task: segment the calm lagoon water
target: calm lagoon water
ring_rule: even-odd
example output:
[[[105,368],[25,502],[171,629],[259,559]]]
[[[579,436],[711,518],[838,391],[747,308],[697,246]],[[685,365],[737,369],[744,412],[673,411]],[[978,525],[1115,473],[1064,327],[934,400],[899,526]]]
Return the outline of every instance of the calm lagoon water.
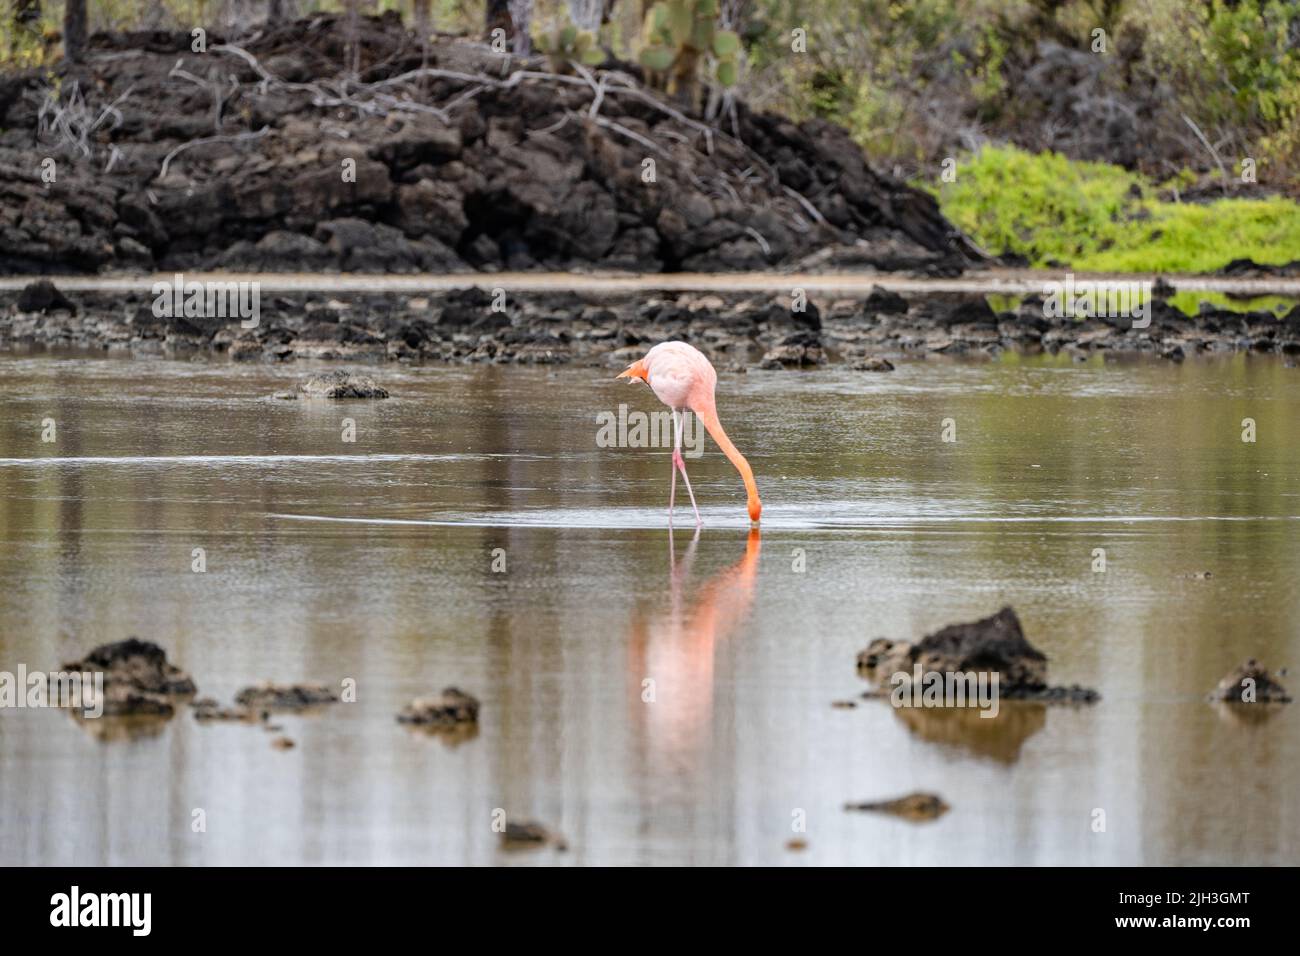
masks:
[[[650,394],[599,369],[386,367],[375,371],[395,397],[370,404],[273,400],[307,368],[13,355],[0,357],[0,670],[53,669],[98,644],[134,635],[160,643],[207,695],[224,701],[258,680],[357,682],[357,702],[278,721],[298,746],[283,752],[256,726],[197,724],[187,710],[135,736],[99,733],[55,710],[0,709],[0,864],[1085,864],[1300,863],[1300,703],[1247,718],[1203,699],[1221,675],[1246,656],[1295,667],[1300,626],[1300,371],[1254,355],[1172,364],[1076,362],[1063,358],[904,364],[889,376],[847,372],[722,374],[719,414],[755,468],[766,506],[761,535],[748,534],[739,479],[715,448],[688,464],[707,526],[695,539],[687,505],[671,538],[666,528],[667,451],[597,447],[597,412],[657,408]],[[832,707],[865,691],[853,658],[875,635],[911,638],[1015,606],[1031,641],[1049,655],[1052,681],[1098,687],[1104,700],[1086,709],[1003,704],[1001,716],[897,711],[878,699]],[[394,721],[405,702],[453,684],[483,700],[478,735],[455,741],[410,731]],[[843,810],[843,803],[894,797],[919,788],[940,793],[953,809],[928,825]],[[569,850],[503,851],[491,826],[495,809],[560,830]],[[807,819],[804,852],[784,848],[800,812]],[[57,442],[40,441],[45,418],[55,419]],[[190,570],[197,547],[205,548],[207,573]],[[1254,419],[1257,441],[1242,442],[1242,419]],[[342,441],[343,418],[355,420],[356,442]],[[192,832],[194,809],[205,810],[207,832]],[[1094,549],[1105,548],[1107,571],[1094,572]]]

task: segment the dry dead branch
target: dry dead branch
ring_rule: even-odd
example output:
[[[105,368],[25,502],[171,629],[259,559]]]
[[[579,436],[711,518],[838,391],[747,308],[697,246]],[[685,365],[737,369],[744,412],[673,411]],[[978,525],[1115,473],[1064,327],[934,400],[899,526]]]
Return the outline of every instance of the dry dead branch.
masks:
[[[155,179],[162,180],[166,178],[171,161],[182,152],[194,147],[220,142],[234,142],[258,139],[268,134],[270,130],[269,126],[264,126],[259,130],[255,132],[248,131],[235,134],[206,137],[189,141],[179,145],[172,150],[164,157],[159,174]]]
[[[807,197],[782,183],[775,169],[741,140],[734,101],[725,97],[718,117],[730,117],[732,133],[688,115],[658,97],[642,89],[633,77],[619,70],[593,70],[575,63],[575,76],[528,69],[516,69],[502,77],[424,66],[368,84],[352,78],[312,83],[290,82],[272,73],[250,52],[233,44],[218,44],[210,48],[215,53],[232,55],[246,62],[257,76],[262,94],[270,89],[307,94],[315,106],[344,107],[368,115],[386,115],[395,111],[429,114],[450,126],[452,112],[487,90],[506,91],[529,82],[581,87],[590,91],[592,98],[584,117],[672,162],[672,153],[651,138],[599,114],[607,97],[622,97],[651,108],[701,140],[705,154],[715,156],[715,139],[724,140],[745,156],[748,165],[734,176],[741,189],[751,186],[756,171],[796,203],[814,222],[825,224],[826,220]],[[464,86],[438,107],[416,98],[427,95],[425,80],[441,80]],[[662,123],[656,130],[657,136],[690,144],[692,138]],[[740,195],[730,181],[717,187],[718,193],[740,201]],[[556,131],[576,115],[566,112],[560,123],[534,133]],[[704,188],[698,177],[686,169],[693,185]]]

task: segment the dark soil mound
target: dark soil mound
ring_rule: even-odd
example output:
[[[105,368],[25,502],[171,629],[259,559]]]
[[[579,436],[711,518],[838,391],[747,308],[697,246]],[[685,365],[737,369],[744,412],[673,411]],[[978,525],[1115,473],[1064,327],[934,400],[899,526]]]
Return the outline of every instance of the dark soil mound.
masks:
[[[206,53],[192,53],[189,33],[97,34],[83,66],[63,66],[57,94],[40,71],[23,71],[0,78],[0,273],[197,269],[394,272],[520,269],[749,270],[792,265],[816,252],[818,264],[953,273],[980,256],[940,213],[934,199],[872,169],[844,130],[821,121],[798,123],[738,107],[718,125],[709,125],[642,86],[637,67],[611,61],[595,72],[596,82],[546,72],[545,61],[501,57],[482,44],[444,38],[431,46],[428,70],[419,47],[394,14],[363,21],[360,75],[343,80],[344,44],[340,18],[321,14],[261,33],[239,48],[209,34]]]

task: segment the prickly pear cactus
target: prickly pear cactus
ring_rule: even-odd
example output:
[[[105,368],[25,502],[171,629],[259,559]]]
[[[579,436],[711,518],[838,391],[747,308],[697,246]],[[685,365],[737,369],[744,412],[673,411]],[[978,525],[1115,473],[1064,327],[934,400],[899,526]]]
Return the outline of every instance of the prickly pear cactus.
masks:
[[[536,47],[546,55],[553,71],[560,73],[567,72],[570,63],[578,63],[589,66],[597,65],[604,61],[605,55],[593,34],[568,23],[549,34],[545,34],[535,37]]]
[[[644,27],[644,45],[639,54],[639,62],[650,72],[650,81],[673,95],[694,100],[702,64],[711,59],[716,81],[725,86],[733,85],[737,79],[741,49],[740,38],[735,32],[718,28],[719,0],[657,0],[647,12]]]

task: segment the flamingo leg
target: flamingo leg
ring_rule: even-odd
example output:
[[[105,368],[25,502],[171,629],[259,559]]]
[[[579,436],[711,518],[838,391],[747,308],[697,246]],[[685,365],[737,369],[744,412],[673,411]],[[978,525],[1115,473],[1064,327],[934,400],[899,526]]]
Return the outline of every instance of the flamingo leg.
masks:
[[[672,412],[674,427],[674,441],[673,462],[675,469],[679,469],[687,489],[695,516],[697,529],[702,526],[702,522],[685,467],[684,459],[681,452],[682,432],[680,414],[675,408]],[[671,499],[670,501],[670,520],[671,518]],[[674,470],[674,488],[675,486],[675,472]]]
[[[673,524],[673,514],[675,498],[675,491],[677,476],[677,471],[676,452],[674,452],[671,468],[670,499],[668,513],[668,519],[670,534]]]

